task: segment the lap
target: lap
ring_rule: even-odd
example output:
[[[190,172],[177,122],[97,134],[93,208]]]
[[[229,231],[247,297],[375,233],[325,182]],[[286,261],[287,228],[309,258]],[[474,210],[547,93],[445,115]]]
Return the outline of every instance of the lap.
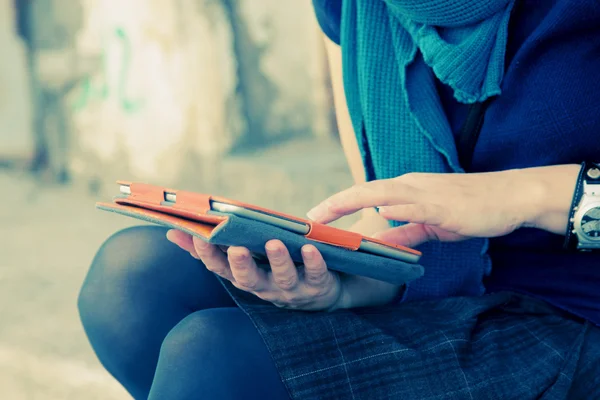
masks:
[[[474,298],[456,298],[329,313],[309,313],[279,309],[225,284],[242,309],[238,309],[211,273],[195,260],[164,239],[165,229],[154,227],[140,227],[124,231],[109,239],[97,256],[86,282],[87,309],[89,315],[97,315],[113,303],[122,310],[124,300],[132,303],[131,310],[139,313],[144,303],[153,321],[175,319],[164,326],[166,336],[161,353],[171,366],[188,359],[185,369],[194,375],[203,364],[201,355],[227,341],[239,356],[214,360],[233,369],[232,359],[250,360],[259,353],[264,366],[278,372],[289,392],[296,398],[366,398],[451,399],[496,397],[510,399],[547,398],[600,398],[600,335],[598,329],[527,297],[506,293]],[[214,298],[222,309],[198,311],[212,306]],[[275,366],[264,361],[270,354]],[[182,316],[175,318],[174,310],[180,310]],[[211,282],[205,289],[201,282]],[[127,290],[125,296],[114,295]],[[152,304],[160,304],[160,312]],[[188,343],[179,347],[174,343]]]
[[[475,298],[455,298],[409,303],[385,307],[314,314],[274,309],[230,289],[256,323],[264,337],[288,390],[298,399],[355,398],[458,399],[501,398],[506,399],[561,398],[593,398],[600,395],[600,384],[597,377],[600,373],[599,329],[533,299],[510,293],[502,293]],[[585,397],[574,393],[580,389]]]

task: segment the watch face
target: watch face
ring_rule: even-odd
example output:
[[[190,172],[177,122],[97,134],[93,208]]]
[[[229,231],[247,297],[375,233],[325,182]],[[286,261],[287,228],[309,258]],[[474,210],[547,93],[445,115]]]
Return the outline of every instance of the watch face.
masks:
[[[598,207],[592,208],[585,213],[582,218],[581,223],[581,227],[586,236],[593,239],[600,239],[600,206]]]

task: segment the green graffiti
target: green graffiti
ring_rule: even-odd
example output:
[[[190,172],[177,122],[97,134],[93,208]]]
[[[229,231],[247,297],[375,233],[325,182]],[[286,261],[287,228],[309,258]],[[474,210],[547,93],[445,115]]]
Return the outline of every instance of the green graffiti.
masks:
[[[114,38],[118,39],[123,51],[123,58],[119,72],[116,93],[119,102],[123,110],[128,113],[133,113],[141,109],[143,102],[142,100],[132,100],[128,97],[127,92],[128,83],[132,53],[132,47],[131,42],[123,28],[117,27],[109,39],[110,40]],[[106,79],[108,68],[106,50],[102,54],[103,73],[102,71],[102,83],[95,86],[92,78],[88,76],[82,80],[79,87],[80,93],[73,105],[73,109],[77,112],[83,110],[92,100],[106,100],[111,95],[109,86]],[[108,48],[105,44],[104,49]]]

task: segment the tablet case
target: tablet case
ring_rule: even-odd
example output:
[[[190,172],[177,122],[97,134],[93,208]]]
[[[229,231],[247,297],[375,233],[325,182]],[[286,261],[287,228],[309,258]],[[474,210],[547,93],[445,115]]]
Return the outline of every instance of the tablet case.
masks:
[[[226,246],[244,246],[257,255],[265,256],[264,246],[268,240],[279,239],[286,245],[293,261],[302,263],[301,249],[304,244],[313,244],[321,253],[329,269],[350,274],[359,275],[396,284],[403,284],[423,276],[423,266],[361,251],[357,251],[363,239],[378,242],[371,238],[366,238],[362,235],[251,205],[220,197],[197,193],[169,189],[148,184],[119,181],[118,185],[128,185],[132,194],[116,196],[112,203],[100,202],[96,204],[97,208],[183,231],[212,244]],[[240,206],[306,224],[310,227],[308,235],[298,234],[272,225],[231,214],[212,211],[210,204],[212,200]],[[176,203],[165,201],[165,192],[176,194]],[[416,250],[380,242],[378,243],[419,254]]]

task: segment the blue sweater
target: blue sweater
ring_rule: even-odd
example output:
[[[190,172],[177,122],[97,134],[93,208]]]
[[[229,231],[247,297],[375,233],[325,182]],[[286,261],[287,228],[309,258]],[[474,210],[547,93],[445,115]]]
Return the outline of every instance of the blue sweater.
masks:
[[[600,160],[600,73],[600,3],[594,0],[571,1],[565,0],[548,0],[544,1],[520,0],[515,3],[510,18],[501,95],[493,101],[487,111],[471,165],[467,172],[479,172],[569,163],[578,163],[585,159]],[[535,296],[600,325],[600,255],[567,252],[562,249],[563,237],[534,229],[521,229],[507,236],[491,239],[487,254],[491,260],[491,274],[483,279],[486,291],[511,290]],[[335,42],[344,46],[341,36],[342,0],[313,0],[317,18],[324,32]],[[449,125],[455,134],[466,116],[467,105],[456,101],[451,88],[437,80],[436,89]],[[374,157],[391,157],[383,154],[366,154],[365,163],[368,169]],[[372,168],[368,174],[370,179],[380,178]],[[360,139],[368,143],[369,137],[357,132]],[[422,297],[435,297],[435,293],[426,295]]]

